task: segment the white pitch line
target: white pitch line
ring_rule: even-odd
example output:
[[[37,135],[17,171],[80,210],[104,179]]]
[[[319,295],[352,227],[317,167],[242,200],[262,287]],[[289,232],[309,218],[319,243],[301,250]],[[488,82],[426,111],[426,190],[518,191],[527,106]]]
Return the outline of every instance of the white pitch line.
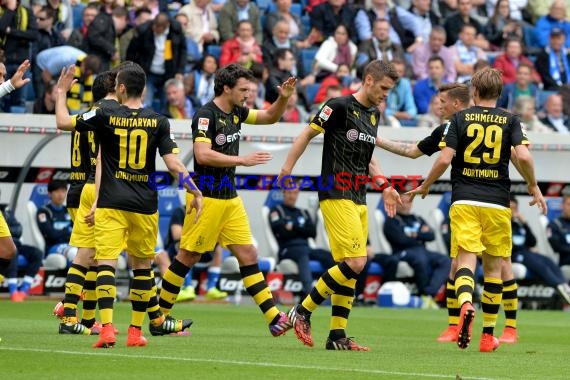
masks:
[[[301,365],[292,365],[279,363],[263,362],[255,362],[198,358],[170,357],[147,355],[142,355],[138,354],[134,355],[96,352],[81,352],[61,350],[55,350],[11,347],[0,347],[0,350],[7,351],[19,351],[45,353],[53,353],[86,356],[106,356],[139,359],[141,358],[155,360],[153,359],[188,362],[198,362],[248,366],[261,367],[269,367],[293,369],[313,370],[324,371],[339,372],[339,371],[356,373],[388,375],[399,376],[409,376],[431,378],[448,378],[455,379],[457,375],[451,375],[407,372],[363,369],[354,369],[338,367],[309,366]],[[461,379],[470,380],[499,380],[494,378],[465,376],[460,375]]]

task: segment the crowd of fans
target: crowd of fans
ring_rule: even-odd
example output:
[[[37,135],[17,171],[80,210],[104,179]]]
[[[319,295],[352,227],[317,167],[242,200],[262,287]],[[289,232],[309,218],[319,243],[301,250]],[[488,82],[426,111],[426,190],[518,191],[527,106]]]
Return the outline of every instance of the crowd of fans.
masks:
[[[147,72],[146,104],[173,118],[191,118],[194,110],[212,98],[214,73],[217,67],[237,62],[252,70],[258,79],[254,105],[261,106],[275,99],[275,84],[292,74],[299,77],[296,100],[284,120],[304,123],[327,98],[357,91],[359,73],[371,59],[393,60],[402,76],[383,107],[385,124],[393,126],[433,126],[440,120],[437,101],[432,98],[440,84],[456,82],[468,82],[477,68],[490,65],[503,70],[505,89],[498,105],[526,116],[529,129],[541,132],[569,132],[570,97],[565,89],[570,81],[570,57],[566,49],[570,46],[569,4],[562,0],[300,0],[190,0],[173,1],[153,0],[102,0],[88,3],[77,0],[3,0],[0,12],[0,34],[3,52],[2,57],[9,78],[24,59],[31,58],[33,86],[16,91],[3,99],[2,109],[6,112],[30,111],[53,114],[53,80],[65,65],[77,64],[78,84],[70,96],[70,109],[79,110],[92,102],[91,85],[96,74],[125,60],[137,61]]]

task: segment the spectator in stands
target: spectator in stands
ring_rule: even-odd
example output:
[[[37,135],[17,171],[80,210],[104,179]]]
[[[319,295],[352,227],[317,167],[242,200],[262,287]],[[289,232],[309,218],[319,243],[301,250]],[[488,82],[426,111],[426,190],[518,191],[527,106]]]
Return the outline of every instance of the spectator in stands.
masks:
[[[47,187],[50,202],[44,206],[38,209],[36,219],[40,230],[45,240],[46,254],[57,253],[64,254],[68,248],[72,229],[72,223],[71,218],[64,203],[67,195],[67,182],[59,180],[51,180]]]
[[[53,80],[47,83],[44,87],[42,96],[37,98],[33,106],[33,114],[55,114],[56,86],[56,81]]]
[[[470,80],[475,70],[475,65],[478,60],[487,60],[485,52],[475,44],[476,34],[476,28],[470,24],[465,24],[462,28],[457,41],[451,48],[457,73],[457,82],[464,83]]]
[[[322,104],[326,99],[330,99],[332,97],[327,97],[328,88],[332,86],[339,88],[339,96],[349,95],[356,92],[361,87],[361,82],[351,75],[349,66],[345,64],[342,64],[338,66],[336,73],[328,76],[323,80],[313,100],[312,99],[313,104]]]
[[[570,288],[559,267],[548,257],[542,254],[533,251],[537,243],[536,239],[530,228],[519,211],[517,199],[511,195],[510,206],[512,213],[512,237],[513,241],[512,250],[512,262],[522,264],[537,278],[545,282],[547,285],[557,289],[568,305],[570,303]]]
[[[167,101],[166,109],[162,113],[169,118],[176,119],[191,119],[195,111],[191,101],[186,95],[183,82],[180,79],[172,78],[167,80],[164,86],[164,90]]]
[[[215,56],[208,54],[204,54],[197,69],[185,75],[184,82],[186,95],[190,97],[194,104],[199,107],[205,104],[214,98],[214,87],[215,73],[218,67],[218,63]],[[192,89],[190,92],[188,87],[191,82]]]
[[[348,28],[342,24],[337,26],[333,36],[327,38],[320,46],[315,56],[315,65],[314,70],[318,82],[322,81],[327,76],[336,72],[339,65],[344,64],[352,68],[355,61],[358,48],[350,39]]]
[[[511,18],[509,6],[509,0],[499,0],[496,4],[494,11],[484,29],[485,38],[489,41],[493,50],[501,50],[507,40],[515,38],[520,40],[524,37],[523,32],[523,26],[521,21]]]
[[[70,46],[65,45],[41,51],[38,55],[36,62],[41,71],[41,76],[44,84],[48,83],[58,77],[62,69],[73,64],[76,64],[76,73],[77,85],[73,87],[68,98],[68,105],[70,112],[75,113],[90,106],[93,100],[91,90],[95,74],[99,72],[100,68],[100,60],[98,56],[94,55],[87,55],[82,51]]]
[[[86,42],[87,34],[89,26],[98,14],[99,12],[99,7],[98,3],[94,2],[90,2],[83,8],[82,15],[82,24],[76,26],[71,33],[68,39],[67,44],[76,48],[83,51],[87,50]]]
[[[356,41],[355,10],[346,0],[325,0],[327,1],[314,7],[310,15],[310,21],[313,29],[311,39],[317,43],[324,41],[335,35],[339,25],[344,25],[350,37]]]
[[[295,44],[297,48],[309,48],[313,44],[308,40],[303,41],[303,27],[300,19],[298,15],[291,13],[291,8],[292,0],[275,0],[276,9],[272,12],[268,13],[265,21],[265,25],[261,25],[264,29],[264,41],[270,39],[275,35],[274,28],[279,21],[285,22],[288,27],[287,32],[287,38],[298,42]]]
[[[24,60],[30,59],[30,50],[32,42],[36,41],[38,35],[36,19],[29,8],[21,4],[19,0],[4,0],[0,6],[0,38],[2,42],[2,48],[4,52],[4,62],[7,72],[7,76],[11,77],[17,72],[18,68]],[[10,112],[11,106],[21,107],[25,107],[25,95],[22,89],[16,89],[9,94],[3,97],[1,103],[4,112]]]
[[[428,305],[435,305],[433,299],[447,279],[451,263],[450,258],[442,253],[434,252],[426,249],[425,243],[435,239],[435,235],[432,229],[422,217],[411,213],[413,203],[411,197],[402,194],[402,204],[397,204],[397,213],[395,217],[386,219],[383,231],[392,248],[393,254],[398,256],[401,261],[405,261],[413,268],[415,275],[415,280],[418,292]]]
[[[54,25],[55,29],[62,34],[62,35],[66,41],[72,32],[74,26],[73,23],[73,13],[70,0],[47,0],[46,5],[48,7],[52,10],[55,16]]]
[[[568,51],[565,47],[566,35],[562,29],[558,28],[553,28],[550,32],[550,44],[537,54],[536,65],[536,69],[540,76],[545,90],[552,91],[558,90],[562,86],[570,83],[570,56]]]
[[[540,120],[543,124],[552,130],[558,133],[562,133],[566,134],[570,133],[570,121],[568,116],[563,113],[563,109],[562,98],[559,94],[553,94],[548,97],[545,103],[546,116]]]
[[[358,55],[356,62],[359,72],[363,71],[364,67],[371,61],[376,59],[380,60],[391,61],[394,59],[405,59],[404,51],[401,45],[392,41],[389,32],[391,27],[387,19],[377,19],[373,21],[372,38],[363,41],[359,44],[358,51]]]
[[[554,0],[551,6],[548,14],[541,17],[536,21],[535,32],[537,34],[539,46],[544,48],[548,46],[549,42],[549,38],[553,29],[559,29],[565,37],[565,43],[563,47],[570,48],[570,23],[567,19],[566,8],[564,0]]]
[[[524,123],[526,131],[532,132],[543,133],[548,133],[553,132],[550,128],[546,127],[539,119],[537,115],[535,98],[530,96],[525,95],[517,97],[512,108],[512,113],[519,115],[522,123]]]
[[[120,36],[119,41],[119,51],[121,63],[127,60],[127,53],[128,47],[133,38],[137,35],[138,31],[137,27],[138,27],[152,20],[152,13],[148,7],[140,7],[135,10],[133,23],[133,27],[129,29]]]
[[[424,79],[428,77],[428,61],[433,56],[438,56],[442,58],[445,68],[444,77],[447,82],[452,83],[456,81],[456,72],[453,53],[445,44],[446,36],[446,32],[444,28],[440,26],[433,26],[428,41],[424,42],[415,48],[412,54],[412,66],[415,77],[419,80]]]
[[[120,58],[120,52],[116,45],[115,41],[121,35],[128,25],[128,13],[125,7],[119,6],[113,9],[111,15],[102,9],[89,26],[87,34],[87,53],[99,56],[101,63],[101,71],[109,70],[112,65],[118,65]]]
[[[38,39],[32,46],[32,62],[34,62],[32,66],[32,80],[35,94],[43,94],[43,82],[41,76],[41,70],[35,63],[37,54],[44,50],[54,47],[64,45],[66,41],[61,33],[54,26],[56,15],[55,11],[50,7],[46,5],[39,9],[36,14],[36,19],[38,26]]]
[[[310,110],[311,114],[314,115],[317,113],[328,100],[342,96],[343,96],[343,87],[339,84],[340,85],[331,84],[326,87],[323,93],[324,94],[321,102],[313,104]],[[322,89],[322,85],[319,89],[319,93]]]
[[[299,272],[299,277],[303,285],[301,299],[308,295],[312,288],[313,278],[309,263],[311,259],[319,262],[325,271],[332,267],[335,263],[330,252],[324,249],[310,248],[308,239],[314,239],[316,236],[316,227],[315,223],[307,210],[296,207],[296,203],[300,192],[300,183],[298,182],[289,189],[283,189],[283,203],[272,208],[269,215],[269,221],[274,235],[279,245],[279,260],[289,259],[297,263]],[[318,278],[322,273],[317,273]]]
[[[270,67],[276,66],[276,52],[280,49],[288,49],[292,52],[293,56],[297,63],[294,71],[296,76],[303,79],[308,73],[303,73],[303,66],[300,61],[300,52],[294,40],[289,37],[290,24],[285,20],[283,19],[276,22],[273,27],[271,33],[264,41],[262,47],[262,51],[264,62]]]
[[[227,0],[219,14],[219,24],[220,42],[223,43],[235,37],[240,21],[249,21],[252,28],[252,35],[255,39],[258,45],[261,45],[263,41],[263,32],[261,22],[261,13],[257,5],[249,0]],[[221,66],[225,65],[220,62]]]
[[[305,124],[309,122],[309,115],[304,107],[299,104],[299,97],[296,90],[293,95],[289,99],[285,111],[282,116],[280,120],[281,122],[298,123]]]
[[[127,49],[127,59],[139,64],[145,71],[147,76],[145,106],[151,106],[156,95],[158,95],[160,105],[159,110],[165,106],[165,97],[162,89],[167,80],[173,78],[183,80],[187,58],[186,41],[182,30],[178,22],[170,20],[167,13],[159,13],[153,20],[137,27],[137,33],[133,38]]]
[[[413,95],[418,113],[423,114],[427,113],[431,100],[436,94],[442,84],[447,82],[443,79],[444,71],[444,63],[440,56],[433,56],[428,61],[428,78],[416,82],[413,89]]]
[[[559,254],[559,267],[570,265],[570,195],[565,194],[562,198],[562,208],[560,216],[549,222],[547,230],[547,235],[549,243],[554,251]]]
[[[522,21],[523,19],[523,12],[527,6],[529,0],[510,0],[508,1],[510,17],[515,20]],[[487,15],[491,16],[494,14],[498,0],[485,0],[486,6]]]
[[[197,45],[200,52],[204,52],[204,47],[210,44],[218,44],[220,40],[220,33],[218,30],[218,21],[211,4],[211,0],[193,0],[181,8],[178,12],[187,16],[188,20],[187,26],[184,28],[184,32],[187,38],[191,38]]]
[[[223,253],[220,246],[216,245],[214,251],[203,254],[200,260],[201,263],[212,262],[208,267],[208,274],[206,298],[213,299],[222,299],[227,297],[227,293],[219,290],[217,286],[221,271],[221,266]],[[178,253],[179,246],[186,209],[182,206],[175,210],[171,217],[167,239],[165,243],[165,248],[172,261]],[[193,269],[186,276],[184,282],[177,299],[178,302],[189,300],[193,300],[196,296],[195,290],[192,284]]]
[[[506,84],[514,83],[517,79],[517,70],[520,65],[524,64],[531,68],[531,82],[541,83],[541,78],[537,71],[535,70],[532,62],[527,57],[523,55],[523,48],[521,38],[515,37],[506,39],[504,49],[505,47],[505,52],[497,57],[492,67],[499,69],[502,73],[503,83]]]
[[[391,26],[389,33],[390,40],[397,44],[401,45],[407,51],[412,52],[418,44],[422,42],[422,36],[421,24],[416,16],[410,12],[399,6],[390,6],[387,0],[372,0],[372,4],[371,8],[367,10],[363,9],[358,10],[355,19],[355,24],[357,31],[358,40],[363,41],[371,39],[373,34],[372,27],[374,20],[381,19],[388,20]],[[408,50],[412,45],[412,49]]]
[[[269,35],[264,40],[261,49],[266,62],[271,67],[277,66],[277,61],[275,55],[278,49],[290,49],[296,61],[298,61],[301,55],[294,40],[289,37],[289,31],[290,27],[288,22],[284,20],[278,20],[273,26]],[[301,71],[302,65],[297,65],[295,69],[295,73]],[[304,77],[303,73],[298,77]]]
[[[259,89],[260,85],[259,81],[250,81],[249,87],[249,93],[248,97],[245,102],[244,106],[253,109],[267,109],[272,104],[264,100],[260,95]]]
[[[355,296],[354,305],[361,305],[366,304],[364,297],[364,290],[369,272],[370,266],[374,261],[382,267],[382,282],[396,281],[396,277],[399,260],[398,256],[384,253],[374,253],[369,240],[367,242],[367,262],[364,268],[357,278],[355,289]],[[376,301],[372,302],[376,304]]]
[[[386,100],[386,116],[393,116],[403,125],[413,126],[416,125],[417,108],[414,99],[410,80],[404,76],[406,65],[405,61],[395,59],[392,61],[398,73],[399,78],[394,87],[390,91]]]
[[[278,86],[290,77],[295,76],[296,70],[296,61],[293,52],[287,48],[279,49],[275,52],[274,57],[275,66],[270,69],[266,87],[265,100],[271,103],[279,97]],[[301,98],[302,103],[305,104],[305,108],[309,108],[309,104],[304,91],[304,87],[314,83],[314,76],[310,75],[297,82],[296,88],[297,92],[297,99]]]
[[[247,68],[251,68],[254,62],[261,63],[263,60],[261,46],[254,37],[252,23],[248,20],[242,20],[238,22],[234,38],[225,41],[222,46],[220,60],[220,67],[223,67],[231,63],[237,63]]]
[[[484,30],[481,24],[475,18],[471,16],[472,8],[473,10],[472,0],[457,0],[457,8],[458,12],[446,18],[443,24],[446,31],[446,46],[452,46],[460,39],[465,25],[471,25],[474,29],[473,44],[483,49],[487,50],[489,46],[489,43],[483,35]]]
[[[432,27],[440,24],[440,18],[432,9],[432,0],[411,0],[412,6],[410,7],[410,11],[416,18],[420,26],[421,34],[418,36],[421,38],[421,42],[427,41],[431,33]]]
[[[528,5],[526,8],[529,17],[528,21],[534,25],[540,17],[548,14],[553,1],[535,0],[528,0]],[[565,6],[566,8],[566,15],[570,14],[570,2],[566,2]]]
[[[428,109],[428,113],[419,115],[418,118],[418,127],[435,128],[444,123],[443,114],[441,108],[441,101],[439,96],[432,96]]]
[[[11,261],[6,273],[6,280],[8,287],[10,298],[13,302],[21,302],[25,300],[32,285],[34,278],[42,264],[43,254],[38,248],[28,245],[22,244],[21,239],[23,229],[21,224],[16,218],[14,214],[8,208],[4,208],[3,214],[12,236],[12,239],[17,249],[17,255]],[[26,265],[24,269],[25,273],[22,283],[18,288],[18,275],[19,263],[18,255],[25,258]]]
[[[534,98],[537,96],[538,86],[534,83],[532,83],[533,78],[532,77],[533,68],[532,63],[520,62],[516,71],[516,75],[515,82],[504,85],[501,95],[497,103],[497,106],[508,110],[512,109],[517,98],[521,96],[529,96]]]

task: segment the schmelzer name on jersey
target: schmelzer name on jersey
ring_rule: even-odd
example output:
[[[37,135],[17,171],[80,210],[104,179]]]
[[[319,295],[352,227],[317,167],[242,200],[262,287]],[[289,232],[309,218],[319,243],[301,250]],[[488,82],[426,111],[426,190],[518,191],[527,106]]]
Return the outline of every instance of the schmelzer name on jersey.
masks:
[[[367,142],[373,144],[377,143],[376,142],[376,137],[362,132],[359,132],[355,129],[351,129],[347,131],[346,136],[349,141],[353,141],[357,140]]]

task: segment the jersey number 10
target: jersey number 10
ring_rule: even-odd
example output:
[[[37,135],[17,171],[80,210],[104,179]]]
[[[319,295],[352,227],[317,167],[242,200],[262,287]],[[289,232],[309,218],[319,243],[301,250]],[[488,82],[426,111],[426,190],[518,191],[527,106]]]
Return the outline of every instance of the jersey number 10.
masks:
[[[491,125],[484,127],[483,125],[474,123],[469,125],[467,128],[467,136],[474,138],[464,151],[464,162],[474,164],[480,164],[482,159],[487,164],[496,164],[500,161],[500,157],[502,144],[502,129],[497,125]],[[488,149],[492,149],[491,153],[487,152],[483,152],[480,156],[474,155],[474,151],[482,144]]]
[[[129,132],[127,129],[115,129],[115,134],[120,137],[120,147],[119,168],[124,169],[128,166],[132,169],[139,170],[145,168],[146,160],[148,136],[146,131],[139,129],[135,129]]]

